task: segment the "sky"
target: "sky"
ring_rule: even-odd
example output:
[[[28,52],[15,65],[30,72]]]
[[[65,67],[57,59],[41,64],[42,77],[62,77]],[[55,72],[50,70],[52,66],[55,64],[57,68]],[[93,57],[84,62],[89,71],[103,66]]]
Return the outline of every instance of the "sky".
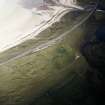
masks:
[[[43,3],[43,0],[0,0],[0,52],[1,52],[18,44],[19,44],[20,40],[27,36],[27,34],[29,34],[34,31],[33,30],[37,29],[38,25],[39,25],[44,22],[42,21],[47,21],[47,18],[49,19],[50,19],[52,15],[53,18],[53,13],[50,11],[51,16],[49,16],[49,10],[47,14],[47,12],[37,11],[37,8],[35,12],[33,12],[34,8],[37,6],[41,3]],[[68,6],[69,2],[71,5],[71,1],[74,1],[72,0],[60,0],[61,2],[61,3],[65,4],[65,2]],[[60,12],[63,8],[62,9],[54,6],[54,13],[55,13],[60,9]],[[38,15],[39,12],[43,15]],[[46,20],[44,20],[45,18],[46,18]],[[52,24],[54,22],[53,20]],[[58,14],[56,14],[54,14],[56,15]],[[44,18],[42,17],[46,17]],[[49,27],[49,24],[48,25]]]
[[[44,2],[42,1],[44,0],[21,0],[20,3],[21,5],[22,3],[23,7],[30,9],[35,7],[37,5]]]
[[[11,45],[12,46],[15,42],[15,41],[19,40],[23,37],[28,33],[32,31],[32,30],[35,26],[36,25],[40,23],[40,18],[34,14],[32,12],[30,9],[27,9],[30,7],[33,7],[33,4],[35,5],[35,4],[39,3],[40,0],[22,0],[24,1],[23,5],[21,2],[20,4],[20,0],[0,0],[0,51],[4,50],[7,47]],[[28,1],[30,1],[30,3],[29,7],[28,6]],[[22,8],[25,6],[28,7],[26,8]],[[32,3],[33,1],[34,3]]]

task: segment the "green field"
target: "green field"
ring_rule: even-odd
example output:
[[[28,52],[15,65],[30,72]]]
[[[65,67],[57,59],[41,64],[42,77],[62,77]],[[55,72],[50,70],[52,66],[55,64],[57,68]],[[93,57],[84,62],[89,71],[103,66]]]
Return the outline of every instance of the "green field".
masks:
[[[87,70],[90,69],[87,62],[80,52],[80,47],[84,40],[83,40],[85,36],[85,31],[86,25],[84,24],[80,26],[68,34],[55,44],[45,49],[35,52],[30,51],[29,53],[23,54],[26,52],[30,49],[34,49],[37,46],[50,40],[56,37],[61,34],[65,31],[69,30],[72,26],[73,25],[69,25],[71,21],[69,20],[70,14],[68,14],[63,18],[62,18],[61,22],[53,24],[53,26],[47,29],[41,33],[35,39],[29,40],[4,52],[0,54],[0,105],[32,105],[45,105],[59,105],[61,100],[68,96],[71,98],[70,105],[73,101],[74,105],[84,105],[81,103],[85,96],[84,97],[83,90],[83,85],[85,85],[85,88],[88,88],[86,82],[85,84]],[[91,98],[86,95],[87,100],[91,100],[89,99]],[[18,56],[22,54],[24,55],[22,56]],[[81,102],[77,101],[81,100]],[[60,105],[64,105],[63,103]],[[44,41],[42,40],[45,39]],[[77,102],[74,101],[76,100]]]

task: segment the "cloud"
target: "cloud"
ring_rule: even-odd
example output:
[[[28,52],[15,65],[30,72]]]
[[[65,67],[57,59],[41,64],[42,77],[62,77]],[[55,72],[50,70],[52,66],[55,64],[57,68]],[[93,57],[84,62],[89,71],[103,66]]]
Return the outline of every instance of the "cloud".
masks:
[[[37,6],[39,4],[43,3],[43,0],[21,0],[20,3],[24,8],[29,8],[27,9],[35,8],[35,6]]]

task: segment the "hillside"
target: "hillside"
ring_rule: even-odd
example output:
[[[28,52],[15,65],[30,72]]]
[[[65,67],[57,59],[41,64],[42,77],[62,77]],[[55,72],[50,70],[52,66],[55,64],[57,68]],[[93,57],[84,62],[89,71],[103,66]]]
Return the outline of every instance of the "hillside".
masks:
[[[69,23],[74,19],[72,13],[69,13],[63,17],[60,22],[56,23],[55,23],[50,27],[44,31],[39,34],[35,39],[29,40],[23,43],[4,52],[0,54],[0,83],[0,93],[1,91],[0,97],[0,101],[1,105],[25,105],[33,101],[35,97],[38,97],[43,93],[51,88],[55,88],[59,86],[59,83],[63,83],[62,85],[66,83],[67,80],[68,82],[69,76],[73,78],[78,74],[81,72],[83,73],[79,75],[83,75],[86,67],[88,67],[88,65],[85,60],[79,52],[78,47],[83,37],[83,28],[79,27],[74,31],[72,32],[68,32],[66,36],[61,33],[65,33],[67,31],[74,25],[75,21],[70,24]],[[83,17],[79,18],[75,18],[76,20],[79,19],[78,21],[82,19]],[[53,39],[54,40],[56,41],[52,43]],[[58,37],[62,36],[60,39]],[[47,41],[49,45],[46,44]],[[44,46],[47,47],[43,49]],[[42,48],[43,50],[39,50]],[[86,14],[82,15],[85,16]],[[50,44],[51,41],[51,46]]]
[[[84,47],[85,43],[91,40],[96,42],[95,32],[96,32],[98,25],[102,24],[104,21],[97,20],[96,14],[89,18],[87,17],[91,15],[90,11],[85,12],[80,10],[72,10],[63,16],[60,20],[54,23],[49,27],[41,32],[36,36],[32,39],[29,39],[24,42],[5,51],[0,54],[0,105],[67,105],[99,105],[103,100],[101,95],[102,93],[101,88],[103,91],[102,84],[102,77],[99,71],[91,65],[91,60],[94,63],[99,56],[100,58],[100,52],[96,49],[100,49],[101,44],[93,46],[94,44],[90,46],[85,47],[82,52],[81,48]],[[91,55],[91,51],[93,51],[92,53]]]

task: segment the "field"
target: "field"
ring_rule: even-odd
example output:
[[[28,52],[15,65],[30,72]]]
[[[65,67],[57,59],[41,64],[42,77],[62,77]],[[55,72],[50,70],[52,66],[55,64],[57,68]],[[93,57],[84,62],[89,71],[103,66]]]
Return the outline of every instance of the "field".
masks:
[[[80,52],[80,48],[82,43],[84,43],[84,39],[86,34],[86,24],[83,24],[71,32],[70,32],[66,35],[60,40],[44,49],[37,51],[36,50],[37,46],[50,40],[61,34],[65,31],[69,30],[72,26],[71,24],[69,27],[70,19],[69,21],[70,14],[68,14],[63,18],[62,18],[61,22],[55,24],[51,27],[39,34],[39,36],[34,39],[25,42],[0,54],[0,105],[65,105],[66,103],[72,105],[92,105],[96,101],[92,98],[91,94],[93,87],[90,92],[89,90],[91,87],[91,82],[89,82],[90,76],[87,71],[91,69],[83,55]],[[96,80],[95,74],[93,78],[95,78]]]

